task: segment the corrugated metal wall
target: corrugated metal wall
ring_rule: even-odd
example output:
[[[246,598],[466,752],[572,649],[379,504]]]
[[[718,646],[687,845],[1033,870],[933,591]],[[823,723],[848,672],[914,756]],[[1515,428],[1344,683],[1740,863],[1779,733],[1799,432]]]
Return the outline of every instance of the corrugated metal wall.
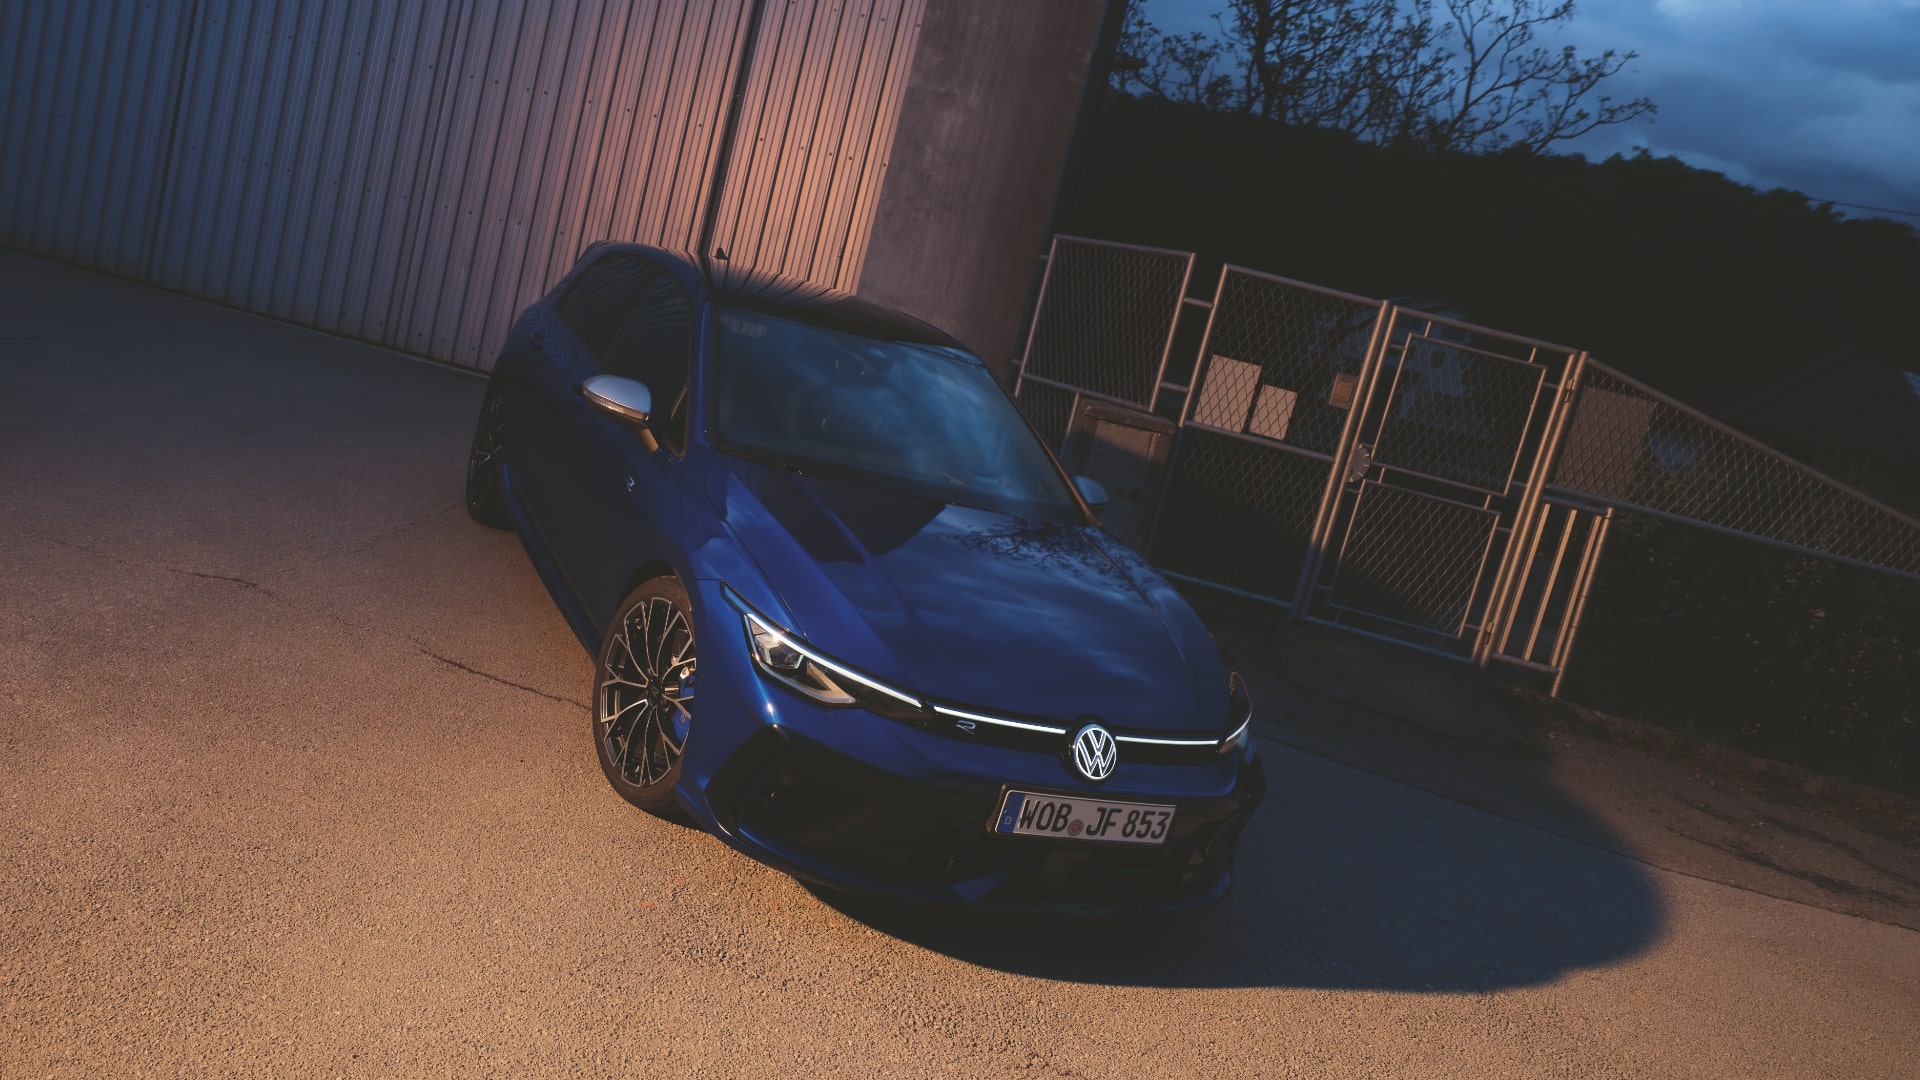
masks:
[[[714,241],[740,263],[855,291],[924,5],[924,0],[828,0],[818,3],[768,4],[729,160]]]
[[[135,277],[143,272],[165,160],[168,130],[186,54],[188,1],[132,4],[122,0],[70,0],[66,3],[0,0],[0,243]]]
[[[754,3],[735,0],[0,0],[0,242],[145,279],[171,289],[472,367],[488,367],[510,321],[595,239],[631,239],[689,248],[698,242]],[[737,264],[757,264],[851,289],[856,280],[923,0],[767,0],[720,206],[734,209],[716,225]]]

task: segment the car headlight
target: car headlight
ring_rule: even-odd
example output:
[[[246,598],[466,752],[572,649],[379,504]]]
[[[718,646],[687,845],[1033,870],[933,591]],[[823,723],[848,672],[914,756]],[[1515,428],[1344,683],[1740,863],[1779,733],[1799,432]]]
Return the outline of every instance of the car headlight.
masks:
[[[820,703],[835,706],[857,706],[885,714],[923,713],[925,706],[919,699],[836,661],[800,641],[756,611],[729,588],[726,597],[741,614],[750,649],[757,667],[770,678]]]
[[[1231,733],[1220,743],[1219,752],[1222,757],[1228,757],[1238,753],[1251,743],[1253,735],[1251,730],[1252,708],[1251,698],[1243,678],[1236,668],[1229,666],[1229,722],[1232,726]]]

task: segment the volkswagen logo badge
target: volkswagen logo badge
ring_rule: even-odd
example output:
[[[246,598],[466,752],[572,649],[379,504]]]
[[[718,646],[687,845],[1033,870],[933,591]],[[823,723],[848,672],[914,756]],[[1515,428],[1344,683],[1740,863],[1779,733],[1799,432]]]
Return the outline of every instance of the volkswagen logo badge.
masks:
[[[1117,744],[1111,733],[1097,723],[1089,723],[1080,728],[1073,736],[1069,749],[1070,764],[1078,775],[1091,782],[1102,782],[1111,776],[1117,764]]]

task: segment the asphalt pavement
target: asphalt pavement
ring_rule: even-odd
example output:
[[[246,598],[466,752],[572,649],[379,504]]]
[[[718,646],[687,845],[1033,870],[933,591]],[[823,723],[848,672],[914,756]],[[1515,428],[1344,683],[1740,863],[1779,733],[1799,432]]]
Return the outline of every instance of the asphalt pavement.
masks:
[[[0,1077],[132,1075],[1371,1076],[1898,1076],[1920,1062],[1920,932],[1647,861],[1635,848],[1497,813],[1269,740],[1271,795],[1246,835],[1239,889],[1216,911],[1172,920],[1090,923],[940,915],[825,898],[687,828],[634,811],[605,787],[589,742],[589,666],[511,536],[473,525],[461,509],[461,465],[483,384],[468,374],[14,253],[0,252]]]

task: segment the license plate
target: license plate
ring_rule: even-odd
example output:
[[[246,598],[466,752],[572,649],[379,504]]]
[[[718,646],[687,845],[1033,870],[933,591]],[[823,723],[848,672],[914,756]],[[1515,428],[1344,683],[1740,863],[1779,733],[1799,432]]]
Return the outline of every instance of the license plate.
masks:
[[[1005,797],[993,830],[1000,834],[1045,836],[1066,839],[1147,844],[1162,844],[1168,836],[1175,811],[1175,806],[1104,801],[1010,790]]]

